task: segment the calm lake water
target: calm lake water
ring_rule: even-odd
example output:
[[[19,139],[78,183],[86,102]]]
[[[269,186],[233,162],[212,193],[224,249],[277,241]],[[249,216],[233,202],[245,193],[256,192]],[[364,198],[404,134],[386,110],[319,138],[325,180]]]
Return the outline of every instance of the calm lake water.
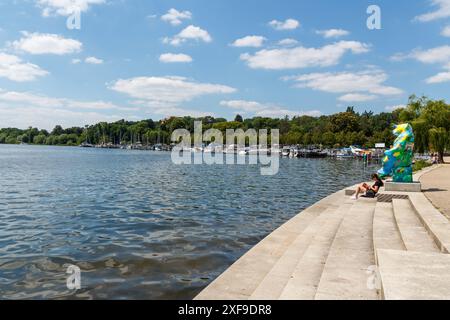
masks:
[[[261,175],[257,165],[203,165],[179,166],[172,164],[169,153],[52,147],[16,146],[0,146],[0,299],[191,299],[243,254],[275,229],[301,211],[334,191],[367,179],[378,166],[364,168],[363,163],[355,160],[331,160],[281,159],[279,175],[270,177]],[[69,264],[80,266],[82,289],[74,292],[66,288],[66,269]]]

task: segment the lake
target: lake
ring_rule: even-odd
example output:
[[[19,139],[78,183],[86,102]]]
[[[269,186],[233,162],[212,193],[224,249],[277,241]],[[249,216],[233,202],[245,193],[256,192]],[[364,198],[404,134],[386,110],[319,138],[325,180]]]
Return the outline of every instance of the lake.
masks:
[[[369,178],[379,165],[364,167],[363,161],[326,159],[281,159],[279,173],[275,176],[261,176],[259,165],[176,165],[171,162],[170,153],[135,151],[32,146],[0,146],[0,299],[191,299],[248,250],[279,226],[309,206],[333,192]],[[77,265],[81,270],[81,289],[77,291],[67,290],[67,265]]]

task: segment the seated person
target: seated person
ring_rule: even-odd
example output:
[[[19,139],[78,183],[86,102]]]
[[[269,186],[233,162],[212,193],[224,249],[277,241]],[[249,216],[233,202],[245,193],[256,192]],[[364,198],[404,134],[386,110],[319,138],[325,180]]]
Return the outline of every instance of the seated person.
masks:
[[[360,194],[366,194],[362,197],[373,198],[375,198],[380,189],[380,188],[384,186],[384,184],[382,180],[377,174],[373,174],[371,179],[375,182],[373,186],[369,186],[369,185],[365,183],[358,187],[355,194],[352,198],[352,200],[357,200]]]

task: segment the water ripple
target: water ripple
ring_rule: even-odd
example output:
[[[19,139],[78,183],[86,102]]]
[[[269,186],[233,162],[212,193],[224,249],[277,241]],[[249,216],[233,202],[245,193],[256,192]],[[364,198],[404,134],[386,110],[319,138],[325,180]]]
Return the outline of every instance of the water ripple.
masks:
[[[258,166],[225,165],[221,166],[176,166],[171,163],[169,154],[131,151],[21,146],[0,146],[0,299],[190,299],[249,249],[277,227],[305,208],[334,191],[367,178],[373,169],[365,169],[360,161],[352,161],[281,159],[280,173],[273,177],[261,177]],[[82,269],[82,289],[75,292],[66,289],[66,267],[72,264]]]

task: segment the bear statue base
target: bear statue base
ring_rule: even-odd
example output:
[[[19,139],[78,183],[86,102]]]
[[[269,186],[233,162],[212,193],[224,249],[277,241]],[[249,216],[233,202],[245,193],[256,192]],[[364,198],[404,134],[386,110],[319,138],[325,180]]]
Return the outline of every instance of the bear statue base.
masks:
[[[385,191],[390,192],[422,192],[421,182],[404,183],[398,182],[386,182],[385,185]]]

